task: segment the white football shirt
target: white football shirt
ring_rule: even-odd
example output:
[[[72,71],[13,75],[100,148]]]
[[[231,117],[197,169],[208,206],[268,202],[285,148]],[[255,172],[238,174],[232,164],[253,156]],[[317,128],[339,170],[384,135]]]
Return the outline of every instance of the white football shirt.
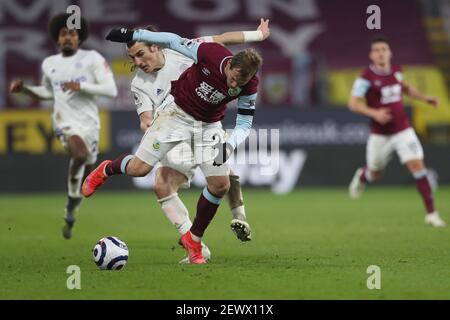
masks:
[[[55,127],[62,125],[70,124],[78,129],[98,129],[100,126],[98,107],[95,101],[95,96],[104,96],[114,98],[117,94],[117,89],[111,69],[105,59],[96,50],[88,50],[78,49],[74,55],[69,57],[65,57],[61,54],[53,55],[45,59],[42,63],[42,69],[43,77],[42,86],[36,87],[26,87],[42,98],[54,100],[53,117]],[[64,82],[80,82],[80,91],[76,92],[62,90]]]

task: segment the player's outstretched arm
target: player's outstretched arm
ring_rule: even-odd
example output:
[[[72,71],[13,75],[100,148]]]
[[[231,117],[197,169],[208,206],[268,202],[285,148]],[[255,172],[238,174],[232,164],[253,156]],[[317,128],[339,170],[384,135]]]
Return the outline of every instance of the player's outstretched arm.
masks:
[[[23,93],[36,99],[41,100],[48,100],[53,99],[53,95],[51,91],[48,87],[44,85],[38,86],[30,86],[24,85],[23,81],[19,79],[16,79],[11,82],[10,86],[9,91],[11,94],[18,93]]]
[[[162,47],[171,49],[180,53],[197,62],[197,52],[200,44],[192,40],[182,38],[177,34],[165,32],[154,32],[146,30],[131,30],[124,28],[119,29],[114,29],[110,31],[105,39],[115,42],[127,43],[133,41],[151,43]]]
[[[240,44],[248,42],[258,42],[263,41],[270,36],[269,19],[265,20],[261,18],[259,27],[254,31],[246,31],[226,32],[220,35],[212,36],[213,41],[225,45],[231,45]]]
[[[118,90],[115,82],[113,74],[107,62],[102,55],[95,51],[91,51],[91,64],[90,66],[91,70],[94,75],[94,81],[90,82],[84,81],[79,83],[73,82],[65,83],[64,86],[66,89],[74,91],[79,91],[90,94],[94,96],[102,96],[110,98],[114,98],[118,95]]]
[[[95,96],[102,96],[110,98],[114,98],[118,95],[118,90],[113,77],[112,74],[103,78],[96,83],[82,82],[78,84],[78,90],[84,92],[88,93]],[[65,87],[67,84],[71,84],[66,82]]]
[[[438,107],[438,100],[436,97],[432,96],[425,95],[416,88],[404,82],[403,83],[403,89],[405,93],[406,94],[415,99],[417,99],[425,102],[433,106],[434,107]]]

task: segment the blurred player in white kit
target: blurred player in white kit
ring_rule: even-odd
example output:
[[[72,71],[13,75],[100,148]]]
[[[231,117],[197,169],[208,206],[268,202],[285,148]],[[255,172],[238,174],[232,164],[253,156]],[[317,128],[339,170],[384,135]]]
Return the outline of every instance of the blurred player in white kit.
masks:
[[[54,133],[67,151],[70,158],[68,177],[68,201],[65,208],[63,235],[65,239],[70,239],[72,235],[72,229],[75,222],[75,213],[81,204],[82,196],[80,190],[84,175],[89,173],[97,158],[100,126],[98,107],[95,101],[95,96],[102,96],[113,98],[117,96],[117,89],[112,73],[106,60],[97,51],[80,49],[80,45],[88,38],[88,30],[86,20],[81,17],[80,29],[67,28],[70,14],[60,14],[53,17],[49,24],[49,34],[59,47],[60,53],[46,58],[42,63],[42,82],[40,86],[32,86],[24,85],[22,80],[14,80],[10,85],[10,93],[24,93],[41,100],[53,100],[54,104],[52,117]]]

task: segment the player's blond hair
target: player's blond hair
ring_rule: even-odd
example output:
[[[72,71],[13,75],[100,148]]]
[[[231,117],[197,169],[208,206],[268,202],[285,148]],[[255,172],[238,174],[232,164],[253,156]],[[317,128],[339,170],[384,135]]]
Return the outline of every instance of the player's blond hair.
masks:
[[[257,73],[263,62],[261,55],[253,48],[249,48],[234,55],[231,61],[230,66],[231,69],[240,69],[240,74],[241,78],[246,79],[253,76]]]

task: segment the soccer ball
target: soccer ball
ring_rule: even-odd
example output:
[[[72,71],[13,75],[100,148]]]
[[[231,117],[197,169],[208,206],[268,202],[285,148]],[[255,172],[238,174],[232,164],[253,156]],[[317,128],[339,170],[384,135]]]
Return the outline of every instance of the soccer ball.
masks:
[[[128,248],[126,244],[122,241],[116,237],[109,236],[99,240],[95,246],[93,250],[93,257],[96,264],[100,269],[105,270],[119,270],[123,268],[127,262],[129,254]]]

